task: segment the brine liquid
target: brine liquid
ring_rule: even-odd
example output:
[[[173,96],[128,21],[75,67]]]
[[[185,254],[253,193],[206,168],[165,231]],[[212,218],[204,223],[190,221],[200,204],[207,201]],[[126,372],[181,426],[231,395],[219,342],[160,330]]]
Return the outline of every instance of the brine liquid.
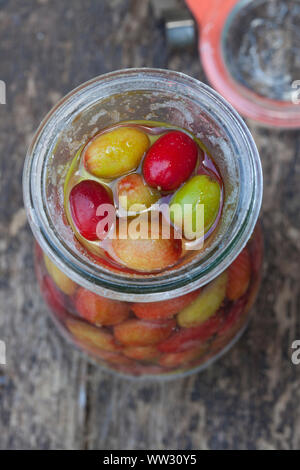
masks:
[[[179,130],[186,133],[195,140],[199,148],[199,155],[203,152],[190,178],[196,175],[205,174],[211,177],[219,182],[221,189],[221,194],[220,209],[215,222],[204,238],[204,245],[201,249],[206,248],[211,241],[216,231],[221,216],[224,196],[224,189],[221,174],[213,158],[203,144],[194,136],[189,132],[183,129],[164,123],[152,121],[129,121],[119,123],[103,130],[95,135],[88,141],[83,143],[70,165],[64,187],[65,213],[76,237],[95,261],[108,267],[122,271],[131,272],[135,272],[130,269],[126,268],[118,259],[112,247],[111,240],[107,237],[106,239],[97,241],[90,241],[84,238],[77,230],[72,220],[69,204],[69,196],[73,187],[83,180],[94,180],[102,184],[113,196],[117,217],[122,217],[127,216],[126,212],[118,207],[117,188],[118,183],[126,174],[114,179],[105,179],[96,177],[87,171],[84,165],[82,156],[86,147],[95,137],[123,126],[130,127],[135,127],[148,135],[151,146],[160,137],[168,131],[175,130]],[[200,252],[198,250],[191,250],[190,244],[194,242],[182,238],[182,255],[178,264],[185,263]],[[162,193],[160,198],[155,204],[168,204],[175,192]],[[143,157],[138,168],[127,174],[135,173],[142,174],[143,161]],[[151,206],[147,211],[152,211]],[[149,274],[144,272],[141,274]]]

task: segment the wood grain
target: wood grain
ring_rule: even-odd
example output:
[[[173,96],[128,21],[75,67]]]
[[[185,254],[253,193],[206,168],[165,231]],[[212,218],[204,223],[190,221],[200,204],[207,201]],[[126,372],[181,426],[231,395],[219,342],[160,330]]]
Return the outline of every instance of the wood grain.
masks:
[[[0,449],[176,449],[300,449],[300,367],[291,363],[291,343],[300,337],[300,265],[300,137],[298,132],[281,132],[250,126],[260,151],[265,174],[265,190],[262,217],[266,242],[265,275],[254,318],[247,332],[234,349],[204,373],[170,383],[137,383],[114,377],[92,366],[61,339],[48,317],[38,291],[33,271],[32,254],[32,237],[24,215],[21,188],[21,176],[26,148],[40,120],[58,98],[77,85],[98,74],[124,67],[149,66],[176,69],[205,80],[196,52],[169,53],[165,43],[163,26],[148,0],[75,0],[71,1],[49,0],[0,0],[0,79],[7,83],[7,105],[0,105],[0,257],[0,338],[7,342],[7,366],[0,366]]]

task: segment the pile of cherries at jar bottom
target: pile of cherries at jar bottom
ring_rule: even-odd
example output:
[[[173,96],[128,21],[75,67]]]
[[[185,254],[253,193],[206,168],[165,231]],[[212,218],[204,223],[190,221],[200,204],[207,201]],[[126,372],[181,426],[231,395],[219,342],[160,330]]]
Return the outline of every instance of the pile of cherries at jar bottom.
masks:
[[[262,235],[258,225],[248,244],[228,269],[207,285],[183,296],[159,302],[145,303],[116,301],[95,294],[74,283],[47,258],[36,243],[35,262],[37,276],[43,296],[57,322],[61,325],[68,336],[77,346],[103,365],[122,373],[133,376],[171,374],[187,371],[205,364],[229,344],[246,323],[249,310],[253,304],[260,282],[262,258]]]

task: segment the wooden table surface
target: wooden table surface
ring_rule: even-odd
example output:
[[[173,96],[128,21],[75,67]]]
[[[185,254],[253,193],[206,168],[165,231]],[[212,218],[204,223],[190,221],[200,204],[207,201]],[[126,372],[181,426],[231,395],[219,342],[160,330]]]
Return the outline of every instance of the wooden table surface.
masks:
[[[7,84],[7,105],[0,105],[0,235],[0,338],[7,344],[7,366],[0,366],[0,448],[11,449],[300,449],[300,367],[291,363],[291,343],[300,337],[300,218],[300,137],[298,132],[276,131],[250,126],[260,151],[264,169],[265,187],[262,217],[266,243],[265,274],[254,317],[247,332],[235,347],[216,364],[203,373],[169,383],[138,383],[114,377],[91,365],[62,340],[46,313],[46,308],[39,294],[33,270],[32,251],[32,236],[24,213],[21,189],[22,170],[26,149],[39,122],[52,105],[69,90],[92,77],[118,68],[144,66],[168,68],[179,70],[206,81],[196,52],[168,52],[165,42],[163,25],[154,13],[149,0],[26,0],[0,0],[0,78]]]

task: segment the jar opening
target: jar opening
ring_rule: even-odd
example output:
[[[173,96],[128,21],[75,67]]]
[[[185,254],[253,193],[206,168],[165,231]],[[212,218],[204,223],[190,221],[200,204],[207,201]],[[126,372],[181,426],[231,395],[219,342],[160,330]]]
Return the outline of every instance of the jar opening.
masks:
[[[30,224],[36,239],[46,253],[74,281],[99,294],[124,300],[155,301],[186,293],[210,281],[229,265],[248,241],[256,222],[260,208],[262,195],[262,177],[260,161],[256,147],[246,125],[230,105],[206,85],[181,73],[156,69],[129,69],[115,72],[98,77],[80,86],[60,101],[42,122],[29,149],[24,170],[24,198]],[[82,144],[102,129],[119,122],[129,120],[143,120],[167,122],[172,125],[185,128],[201,140],[211,152],[220,168],[224,181],[226,194],[223,218],[217,234],[210,246],[187,264],[171,270],[149,276],[117,273],[98,265],[86,256],[81,246],[75,241],[73,233],[63,216],[63,185],[68,165]]]

